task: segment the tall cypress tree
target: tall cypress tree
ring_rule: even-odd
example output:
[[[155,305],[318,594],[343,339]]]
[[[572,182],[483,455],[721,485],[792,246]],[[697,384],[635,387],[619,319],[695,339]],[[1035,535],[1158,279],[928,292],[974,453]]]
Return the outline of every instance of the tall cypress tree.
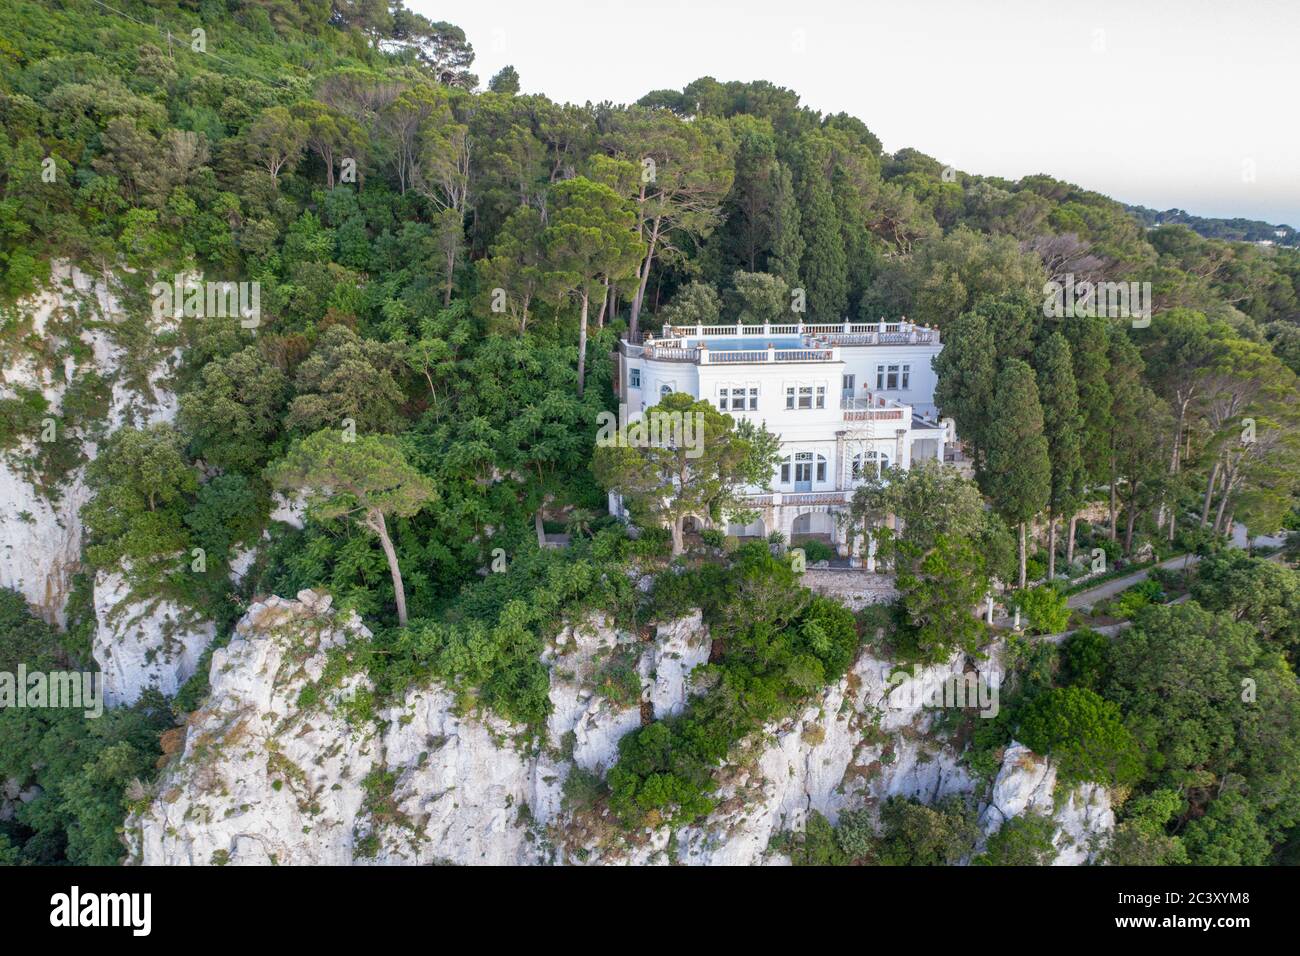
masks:
[[[1051,470],[1040,402],[1033,369],[1022,360],[1012,359],[1005,364],[997,379],[994,416],[987,437],[988,492],[997,511],[1009,522],[1019,526],[1019,588],[1026,585],[1026,524],[1047,505],[1051,487]]]
[[[1069,344],[1060,332],[1055,332],[1040,345],[1035,354],[1036,371],[1051,473],[1051,483],[1048,504],[1049,535],[1048,580],[1055,577],[1056,540],[1057,520],[1063,513],[1073,515],[1082,495],[1084,474],[1081,446],[1082,442],[1082,421]]]
[[[770,273],[782,277],[791,288],[801,286],[799,270],[804,248],[803,238],[801,232],[801,218],[791,171],[785,164],[778,162],[773,177],[773,197],[770,214],[769,231],[771,245],[766,267]]]
[[[931,361],[938,378],[934,399],[943,415],[953,417],[958,435],[971,446],[977,474],[982,476],[984,469],[987,433],[994,407],[994,390],[996,378],[994,337],[984,318],[975,311],[961,314],[945,335],[942,351]]]
[[[1110,443],[1112,398],[1109,377],[1111,365],[1108,353],[1108,323],[1104,317],[1066,316],[1062,329],[1070,347],[1082,422],[1080,448],[1084,472],[1084,486],[1109,481],[1111,469]],[[1074,558],[1076,516],[1071,516],[1066,548],[1066,563]]]
[[[830,153],[828,145],[818,136],[811,134],[804,137],[799,153],[799,173],[796,188],[801,217],[801,229],[804,245],[800,271],[807,298],[808,320],[815,323],[837,323],[843,321],[847,304],[848,286],[847,263],[839,217],[834,200],[828,172]]]

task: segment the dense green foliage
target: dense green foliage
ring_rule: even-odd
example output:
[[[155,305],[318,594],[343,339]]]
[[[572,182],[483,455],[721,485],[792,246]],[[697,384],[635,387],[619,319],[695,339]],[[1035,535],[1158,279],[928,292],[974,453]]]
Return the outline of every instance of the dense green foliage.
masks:
[[[801,587],[788,564],[772,556],[764,546],[750,543],[736,551],[729,574],[711,575],[707,616],[715,642],[715,654],[694,680],[707,691],[692,700],[682,715],[657,721],[621,739],[617,764],[609,771],[610,805],[626,824],[692,819],[712,808],[713,772],[742,738],[788,712],[803,699],[843,674],[852,661],[860,638],[852,614],[836,602],[814,595]],[[669,569],[664,575],[675,577],[680,573]]]
[[[451,684],[464,707],[483,706],[536,729],[549,710],[542,647],[568,615],[598,607],[636,624],[703,606],[717,643],[687,712],[629,734],[608,777],[609,803],[624,823],[692,819],[712,806],[714,769],[746,736],[805,701],[848,668],[860,637],[848,611],[801,588],[788,566],[761,547],[661,569],[647,602],[637,597],[628,572],[662,567],[667,551],[682,552],[685,516],[720,519],[741,484],[770,475],[774,437],[704,406],[708,457],[692,473],[683,458],[596,447],[598,414],[612,410],[617,337],[668,322],[772,321],[803,303],[810,322],[908,318],[943,331],[936,403],[953,418],[974,462],[976,483],[931,466],[865,484],[853,498],[853,534],[871,536],[901,585],[891,640],[898,657],[933,662],[980,649],[986,628],[971,612],[995,581],[1013,582],[1036,631],[1064,627],[1057,592],[1026,585],[1076,560],[1074,516],[1086,501],[1106,501],[1109,519],[1085,538],[1112,562],[1145,544],[1216,543],[1240,521],[1254,534],[1274,531],[1295,514],[1300,356],[1300,251],[1209,239],[1179,224],[1148,230],[1117,202],[1041,174],[1012,181],[952,170],[911,148],[889,154],[861,119],[816,112],[784,87],[704,78],[631,104],[565,105],[521,93],[518,72],[506,67],[479,93],[464,32],[394,5],[237,0],[8,2],[0,11],[0,343],[47,370],[76,369],[54,421],[60,441],[39,441],[52,407],[32,388],[0,399],[0,441],[52,495],[83,457],[78,438],[99,441],[114,386],[150,391],[150,373],[179,348],[177,424],[124,423],[88,469],[86,569],[67,634],[54,635],[4,599],[4,661],[84,658],[86,578],[128,565],[137,597],[172,596],[227,630],[248,595],[323,586],[377,632],[365,664],[387,695],[434,676]],[[1003,715],[977,728],[970,760],[984,772],[1014,734],[1060,762],[1063,777],[1132,784],[1115,858],[1151,862],[1259,862],[1300,823],[1296,572],[1251,558],[1207,559],[1184,606],[1167,608],[1145,587],[1118,602],[1134,624],[1112,641],[1093,634],[1026,654]],[[44,788],[0,838],[0,859],[115,863],[126,786],[151,774],[167,712],[152,700],[94,723],[64,715],[0,714],[0,771]],[[889,802],[879,831],[850,814],[834,830],[814,816],[798,850],[800,862],[950,863],[972,852],[970,808]],[[173,328],[149,322],[152,278],[258,283],[261,315],[254,329],[233,317],[181,315]],[[1152,322],[1043,312],[1042,284],[1066,277],[1152,283]],[[110,284],[122,314],[102,315],[82,300],[36,335],[17,299],[43,289],[61,259]],[[987,862],[1037,862],[1043,852],[1042,822],[1025,820],[990,844]],[[644,528],[634,543],[600,517],[607,486],[625,491]],[[300,531],[268,520],[276,487],[314,499]],[[103,330],[121,354],[104,376],[85,373],[88,330]],[[242,586],[231,584],[229,561],[267,532],[268,540]],[[1028,527],[1047,516],[1046,561],[1032,560]],[[566,552],[541,547],[562,526],[575,538]],[[168,40],[205,27],[207,51]],[[593,805],[599,786],[579,780],[573,800]],[[604,692],[626,696],[630,683],[613,670]],[[173,706],[199,703],[201,678]],[[687,396],[672,396],[666,410],[695,411]]]
[[[967,760],[982,775],[996,768],[996,754],[1013,738],[1054,759],[1062,781],[1085,779],[1126,784],[1132,792],[1118,810],[1118,825],[1103,860],[1123,865],[1234,865],[1267,863],[1296,830],[1300,784],[1297,740],[1300,733],[1300,694],[1278,628],[1291,619],[1277,612],[1300,578],[1296,570],[1239,554],[1210,557],[1195,569],[1191,585],[1193,601],[1167,606],[1146,598],[1135,610],[1132,625],[1110,638],[1086,629],[1070,635],[1058,652],[1049,645],[1015,656],[1003,688],[1003,709],[995,720],[978,722]]]
[[[13,818],[0,823],[0,863],[115,865],[124,855],[120,834],[132,784],[142,796],[141,782],[151,780],[159,754],[158,735],[172,724],[172,712],[155,692],[149,692],[134,706],[115,709],[89,718],[80,709],[0,707],[0,778],[12,782],[21,791],[32,789],[33,799],[16,802]],[[29,670],[63,668],[70,664],[57,632],[29,614],[19,594],[0,589],[0,671],[12,674],[22,662]]]

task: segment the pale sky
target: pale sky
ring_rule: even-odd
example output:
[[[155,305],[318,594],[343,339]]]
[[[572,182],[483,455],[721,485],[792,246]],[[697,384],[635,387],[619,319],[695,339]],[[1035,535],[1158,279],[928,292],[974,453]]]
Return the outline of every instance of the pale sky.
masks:
[[[483,84],[506,63],[517,67],[524,91],[570,102],[633,102],[652,89],[678,88],[705,74],[723,81],[765,79],[800,93],[802,103],[826,113],[847,112],[862,119],[890,152],[909,145],[961,170],[1011,179],[1040,171],[1128,202],[1160,209],[1180,207],[1196,215],[1253,218],[1300,227],[1300,0],[747,0],[406,0],[413,10],[463,27],[477,54],[474,69]]]

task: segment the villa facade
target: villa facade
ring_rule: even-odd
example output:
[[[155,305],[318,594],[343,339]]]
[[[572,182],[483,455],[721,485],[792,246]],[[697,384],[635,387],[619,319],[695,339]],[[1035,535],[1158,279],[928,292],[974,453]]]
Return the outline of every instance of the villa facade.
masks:
[[[660,336],[647,334],[642,343],[619,342],[617,388],[631,422],[670,392],[686,392],[737,418],[750,418],[780,436],[782,456],[769,490],[751,488],[746,500],[761,516],[750,525],[730,524],[728,534],[759,537],[778,530],[790,541],[803,534],[822,537],[847,554],[846,537],[836,515],[846,510],[855,488],[883,467],[909,468],[920,459],[944,460],[945,449],[957,440],[950,421],[939,421],[934,400],[936,377],[930,360],[942,349],[939,331],[904,321],[894,323],[794,324],[664,327]],[[615,496],[611,509],[622,511]]]

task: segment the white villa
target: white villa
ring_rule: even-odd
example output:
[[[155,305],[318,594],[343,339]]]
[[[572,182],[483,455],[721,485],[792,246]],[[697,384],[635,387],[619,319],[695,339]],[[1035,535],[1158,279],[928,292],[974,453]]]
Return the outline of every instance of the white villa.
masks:
[[[729,524],[728,534],[755,537],[781,530],[789,541],[800,535],[815,535],[834,544],[842,555],[847,554],[846,537],[834,515],[845,510],[856,486],[883,466],[910,468],[913,461],[944,458],[945,449],[957,440],[950,420],[939,421],[933,400],[936,378],[930,360],[941,350],[940,331],[904,321],[815,325],[664,326],[662,336],[647,334],[642,344],[620,341],[616,386],[630,422],[671,391],[686,391],[737,418],[749,417],[780,436],[783,458],[767,492],[756,488],[747,497],[761,517],[751,525]],[[610,510],[621,513],[621,504],[614,495]]]

